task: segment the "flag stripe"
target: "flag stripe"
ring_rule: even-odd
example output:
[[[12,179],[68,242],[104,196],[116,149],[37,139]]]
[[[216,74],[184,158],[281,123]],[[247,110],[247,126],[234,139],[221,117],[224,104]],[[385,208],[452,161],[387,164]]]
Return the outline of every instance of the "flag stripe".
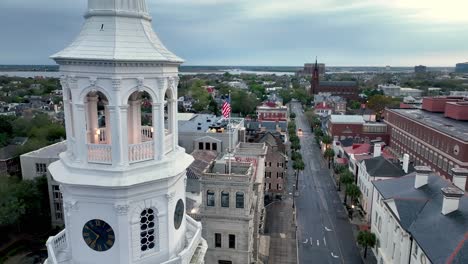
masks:
[[[222,113],[225,118],[229,118],[230,116],[231,111],[230,98],[229,98],[223,103],[222,108]]]

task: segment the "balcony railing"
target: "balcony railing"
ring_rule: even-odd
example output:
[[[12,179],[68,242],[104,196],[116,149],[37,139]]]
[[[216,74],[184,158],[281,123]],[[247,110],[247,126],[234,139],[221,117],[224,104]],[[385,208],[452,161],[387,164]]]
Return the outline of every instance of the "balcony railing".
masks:
[[[155,159],[155,143],[153,139],[153,127],[149,126],[141,126],[141,143],[128,145],[128,163],[135,163]],[[112,144],[108,140],[106,133],[106,128],[100,128],[95,135],[98,140],[99,144],[87,144],[88,163],[104,164],[108,165],[112,164]],[[164,155],[174,150],[173,135],[166,132],[164,140]]]
[[[66,253],[67,247],[68,247],[66,234],[65,229],[64,229],[56,235],[52,237],[49,237],[46,243],[46,245],[48,252],[48,258],[46,262],[44,263],[51,264],[57,264],[68,258],[68,256]]]
[[[149,141],[144,143],[129,145],[129,163],[133,163],[145,161],[154,159],[154,141]]]
[[[112,164],[112,149],[111,145],[99,144],[87,144],[88,148],[88,162],[92,163],[107,164]]]

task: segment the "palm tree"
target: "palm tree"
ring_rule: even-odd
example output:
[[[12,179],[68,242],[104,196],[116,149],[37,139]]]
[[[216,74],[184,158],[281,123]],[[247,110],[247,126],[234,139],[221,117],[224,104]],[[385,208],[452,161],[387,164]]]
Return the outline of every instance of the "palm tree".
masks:
[[[341,184],[343,184],[345,186],[354,182],[353,175],[349,170],[346,170],[341,173],[340,172],[340,177],[339,182],[338,191],[341,191]]]
[[[364,247],[364,258],[366,258],[367,254],[367,248],[370,247],[374,247],[376,243],[376,236],[375,234],[368,231],[360,231],[358,235],[357,240],[358,244]]]
[[[293,168],[296,172],[296,190],[298,190],[298,183],[299,171],[303,171],[305,167],[305,165],[302,159],[297,159],[299,160],[294,161],[293,166]]]
[[[323,135],[325,136],[322,136],[321,140],[324,145],[325,143],[325,145],[327,149],[332,142],[334,140],[328,135]]]
[[[333,149],[329,148],[327,148],[324,154],[324,157],[328,159],[328,166],[330,170],[331,167],[331,160],[335,155],[335,153]]]
[[[346,184],[345,199],[346,199],[346,196],[349,196],[351,200],[352,203],[356,202],[359,197],[361,196],[361,192],[358,186],[354,184],[348,184],[347,186]],[[345,201],[346,204],[346,200]]]

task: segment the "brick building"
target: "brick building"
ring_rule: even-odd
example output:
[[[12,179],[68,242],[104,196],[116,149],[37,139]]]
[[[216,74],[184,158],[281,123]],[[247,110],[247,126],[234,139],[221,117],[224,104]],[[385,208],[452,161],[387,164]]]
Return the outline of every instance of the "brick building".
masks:
[[[454,98],[448,98],[438,97],[436,98],[425,98],[423,101],[423,110],[411,109],[387,109],[385,113],[385,121],[389,127],[390,135],[390,146],[396,155],[400,156],[404,153],[409,153],[412,162],[416,165],[422,165],[430,167],[436,173],[448,179],[452,179],[451,169],[457,167],[468,168],[468,122],[462,121],[468,117],[468,105],[460,99],[453,101]]]
[[[257,107],[257,117],[259,121],[287,121],[288,117],[288,108],[285,106],[275,104],[277,103],[271,102],[267,102],[262,105]]]
[[[336,136],[340,140],[351,138],[355,139],[355,142],[369,142],[375,140],[382,141],[388,144],[389,142],[389,135],[387,131],[387,126],[385,123],[373,122],[366,122],[362,115],[332,115],[327,125],[329,135],[335,138]]]
[[[310,94],[313,95],[321,93],[329,93],[335,96],[340,96],[349,100],[359,100],[359,89],[358,85],[356,81],[320,81],[320,77],[319,70],[317,62],[316,62],[311,82],[311,87]]]

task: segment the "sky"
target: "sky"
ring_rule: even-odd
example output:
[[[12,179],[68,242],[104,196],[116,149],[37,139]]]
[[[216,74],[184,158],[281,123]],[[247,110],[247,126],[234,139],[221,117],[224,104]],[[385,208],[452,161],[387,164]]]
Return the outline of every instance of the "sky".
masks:
[[[317,55],[320,62],[335,66],[412,66],[422,64],[428,66],[453,66],[457,63],[468,61],[468,1],[464,0],[185,0],[146,0],[153,18],[153,27],[167,48],[186,60],[185,65],[206,65],[299,66],[306,62],[314,61]],[[0,64],[55,64],[48,56],[67,46],[80,31],[87,4],[87,0],[0,0]]]

